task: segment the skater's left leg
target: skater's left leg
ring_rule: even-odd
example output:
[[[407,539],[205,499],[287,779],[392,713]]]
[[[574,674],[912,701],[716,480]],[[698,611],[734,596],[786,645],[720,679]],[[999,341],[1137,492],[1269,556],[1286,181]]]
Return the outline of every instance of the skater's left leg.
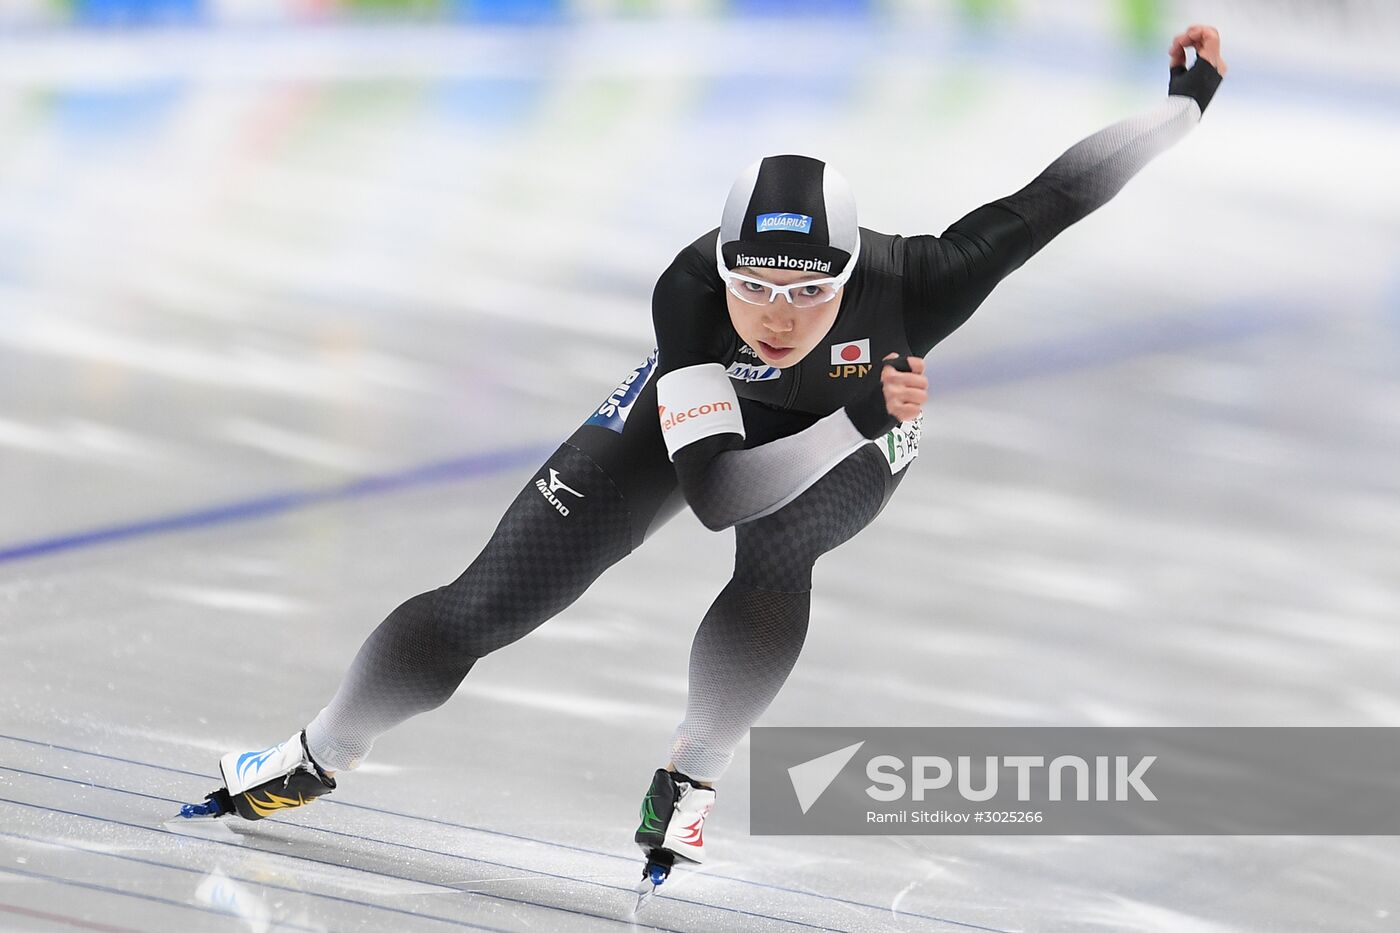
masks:
[[[736,526],[735,575],[716,598],[696,632],[690,657],[688,703],[685,717],[673,736],[671,766],[698,783],[710,784],[719,779],[731,761],[735,748],[776,696],[794,666],[805,639],[809,616],[812,569],[819,557],[853,537],[877,516],[904,474],[891,474],[887,461],[872,444],[857,450],[789,505],[766,517]]]
[[[903,476],[891,473],[886,459],[870,444],[853,453],[789,505],[766,517],[736,526],[735,574],[708,610],[697,631],[691,651],[689,693],[685,718],[673,736],[670,768],[657,770],[642,806],[642,822],[635,837],[648,859],[641,890],[645,893],[661,882],[677,857],[699,862],[704,858],[703,825],[715,797],[712,786],[730,764],[735,748],[769,705],[793,668],[805,639],[808,622],[812,568],[819,557],[854,536],[876,518]]]
[[[727,767],[738,743],[774,698],[795,663],[807,632],[810,591],[765,590],[741,579],[737,573],[716,598],[696,632],[690,658],[689,689],[686,716],[674,735],[669,768],[656,771],[641,808],[641,823],[634,838],[649,860],[644,875],[652,886],[664,880],[676,856],[698,863],[704,859],[703,824],[715,800],[713,785]],[[760,530],[750,543],[762,542],[766,534]],[[781,511],[795,507],[801,498]],[[744,554],[742,544],[735,553]]]

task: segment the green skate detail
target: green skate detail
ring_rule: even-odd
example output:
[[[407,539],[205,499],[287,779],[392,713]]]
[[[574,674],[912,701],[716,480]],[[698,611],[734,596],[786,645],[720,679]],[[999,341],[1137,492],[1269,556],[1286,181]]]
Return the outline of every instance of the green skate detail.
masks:
[[[640,815],[642,822],[638,829],[636,834],[653,834],[664,835],[666,825],[656,813],[652,803],[653,794],[648,792],[643,800],[640,811]]]

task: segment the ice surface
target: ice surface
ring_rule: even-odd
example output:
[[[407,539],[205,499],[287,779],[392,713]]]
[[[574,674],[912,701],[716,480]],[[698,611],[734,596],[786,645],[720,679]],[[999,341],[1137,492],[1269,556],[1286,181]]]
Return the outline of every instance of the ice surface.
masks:
[[[1156,100],[1159,78],[1015,58],[988,46],[855,33],[848,51],[799,76],[715,66],[670,31],[647,40],[655,75],[621,54],[614,34],[490,36],[494,57],[449,56],[451,38],[423,66],[358,76],[330,32],[278,38],[292,72],[259,73],[268,51],[256,33],[218,39],[219,67],[176,80],[146,75],[163,60],[131,52],[131,81],[9,68],[0,98],[0,772],[0,928],[131,930],[625,930],[640,862],[630,840],[637,804],[683,707],[689,634],[729,572],[730,542],[680,517],[557,620],[477,668],[453,702],[381,739],[371,764],[309,810],[256,824],[169,824],[179,805],[212,790],[218,754],[275,741],[319,710],[363,637],[403,598],[456,576],[531,469],[650,348],[650,284],[677,249],[712,224],[733,173],[766,150],[812,151],[843,167],[873,228],[934,233],[978,203],[1015,189],[1078,137]],[[921,460],[877,525],[819,565],[808,647],[765,724],[1394,725],[1400,715],[1400,469],[1399,89],[1326,86],[1300,99],[1273,92],[1243,55],[1199,131],[1009,281],[930,361],[935,384]],[[1394,930],[1400,845],[1388,838],[761,838],[747,835],[747,747],[723,784],[710,830],[714,862],[674,876],[635,926],[684,930]],[[806,26],[803,47],[839,49],[850,27]],[[586,807],[551,807],[562,779]]]

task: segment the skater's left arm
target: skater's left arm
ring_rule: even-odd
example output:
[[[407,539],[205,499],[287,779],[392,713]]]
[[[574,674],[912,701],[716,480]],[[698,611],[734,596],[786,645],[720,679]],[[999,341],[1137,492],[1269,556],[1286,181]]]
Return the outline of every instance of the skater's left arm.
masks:
[[[683,494],[697,517],[712,531],[766,515],[797,496],[865,440],[841,412],[785,439],[744,450],[746,433],[741,405],[724,365],[719,362],[726,350],[723,284],[715,273],[712,259],[692,244],[681,252],[659,279],[653,294],[653,320],[658,351],[657,396],[660,430]]]
[[[708,529],[719,530],[768,516],[799,496],[845,459],[898,424],[918,417],[928,393],[923,360],[917,357],[897,358],[892,353],[881,368],[881,384],[854,402],[800,431],[745,450],[741,437],[734,433],[714,433],[679,442],[667,436],[679,484],[690,507]],[[684,411],[699,412],[702,420],[711,416],[703,399],[722,399],[724,390],[733,391],[721,366],[714,364],[712,370],[700,366],[680,374],[688,383],[658,385],[658,400],[663,400],[662,434],[677,428],[666,419]]]
[[[1109,201],[1147,163],[1177,142],[1197,124],[1226,72],[1218,33],[1213,27],[1196,25],[1174,38],[1171,46],[1169,88],[1166,99],[1148,111],[1105,128],[1072,146],[1022,190],[976,209],[949,227],[940,237],[918,236],[904,240],[906,325],[915,352],[923,354],[967,320],[995,286],[1060,233]],[[1191,69],[1186,67],[1187,48],[1195,48],[1197,58]]]

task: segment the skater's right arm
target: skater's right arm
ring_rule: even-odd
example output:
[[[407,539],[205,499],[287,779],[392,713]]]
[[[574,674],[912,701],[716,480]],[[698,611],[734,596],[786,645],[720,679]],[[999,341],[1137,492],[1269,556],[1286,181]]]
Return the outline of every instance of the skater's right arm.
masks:
[[[826,416],[804,430],[750,449],[743,449],[745,434],[740,403],[721,360],[732,336],[721,283],[710,260],[693,247],[686,248],[661,277],[652,298],[658,353],[658,408],[663,437],[688,504],[706,527],[716,531],[770,514],[797,497],[850,454],[903,419],[915,417],[928,388],[922,376],[922,360],[911,358],[912,373],[885,366],[881,388],[851,405]]]

